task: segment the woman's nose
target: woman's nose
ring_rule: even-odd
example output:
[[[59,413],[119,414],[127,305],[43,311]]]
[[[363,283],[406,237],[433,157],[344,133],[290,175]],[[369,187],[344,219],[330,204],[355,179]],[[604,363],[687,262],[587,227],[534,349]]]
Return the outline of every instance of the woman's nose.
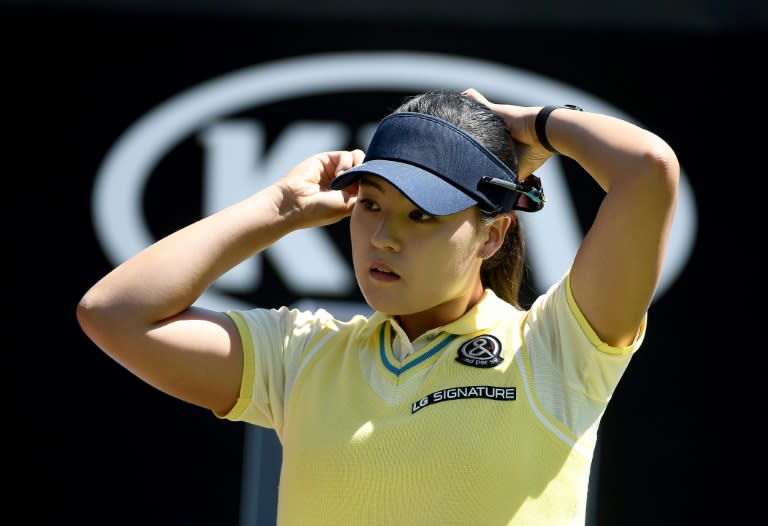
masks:
[[[399,228],[392,219],[382,218],[378,223],[371,236],[371,244],[377,248],[395,251],[399,251],[401,247],[401,237],[399,234]]]

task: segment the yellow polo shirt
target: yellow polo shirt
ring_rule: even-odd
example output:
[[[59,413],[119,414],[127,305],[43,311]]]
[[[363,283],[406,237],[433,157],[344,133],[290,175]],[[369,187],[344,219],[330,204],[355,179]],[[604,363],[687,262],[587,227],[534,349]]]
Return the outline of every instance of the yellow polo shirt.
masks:
[[[584,524],[589,473],[599,422],[617,384],[645,333],[645,322],[631,346],[612,348],[599,340],[573,301],[567,276],[535,301],[529,310],[523,312],[498,298],[490,289],[464,317],[409,341],[395,320],[381,313],[339,321],[323,310],[304,312],[289,308],[230,311],[244,342],[245,365],[239,401],[228,414],[219,417],[275,429],[283,447],[278,504],[279,526],[334,525],[544,525],[551,526]]]

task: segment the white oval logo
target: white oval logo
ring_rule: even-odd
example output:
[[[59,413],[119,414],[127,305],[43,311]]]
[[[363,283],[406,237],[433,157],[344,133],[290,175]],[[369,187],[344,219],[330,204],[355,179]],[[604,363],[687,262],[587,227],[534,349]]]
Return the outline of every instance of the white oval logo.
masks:
[[[592,95],[543,76],[504,65],[466,57],[418,52],[346,52],[298,57],[253,66],[207,81],[178,95],[148,112],[122,135],[107,154],[96,176],[92,203],[94,227],[101,246],[113,265],[121,262],[155,241],[146,221],[143,204],[146,183],[161,160],[182,141],[196,131],[211,150],[226,152],[212,157],[205,169],[216,173],[202,198],[208,202],[206,214],[257,190],[242,165],[258,165],[263,173],[259,180],[263,187],[283,174],[291,166],[316,151],[336,149],[344,138],[343,123],[304,123],[290,131],[291,146],[257,160],[240,159],[237,152],[248,152],[260,130],[246,123],[230,122],[211,126],[219,119],[255,107],[273,105],[289,99],[346,92],[399,91],[414,93],[436,88],[460,91],[472,86],[492,100],[526,105],[575,104],[591,111],[610,114],[632,121],[628,115]],[[548,206],[535,215],[520,214],[527,231],[528,256],[534,271],[534,287],[541,291],[561,277],[571,263],[583,235],[560,163],[554,158],[537,172],[545,184]],[[299,295],[347,296],[355,283],[344,257],[320,234],[294,233],[266,251],[285,275],[283,281]],[[697,216],[694,197],[685,173],[681,173],[678,209],[673,222],[669,250],[656,296],[657,300],[683,270],[695,243]],[[252,268],[237,275],[235,268],[226,286],[212,286],[197,303],[213,309],[249,308],[226,293],[254,278],[258,271]],[[339,101],[336,114],[343,120],[343,101]],[[233,174],[234,179],[224,181],[220,174]]]

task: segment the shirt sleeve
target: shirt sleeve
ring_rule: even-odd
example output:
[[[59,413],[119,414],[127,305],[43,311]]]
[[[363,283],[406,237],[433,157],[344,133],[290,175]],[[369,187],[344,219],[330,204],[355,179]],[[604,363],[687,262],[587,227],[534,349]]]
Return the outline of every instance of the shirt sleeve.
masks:
[[[526,324],[526,346],[528,350],[536,393],[543,407],[579,437],[590,431],[594,433],[601,417],[632,357],[642,343],[646,329],[647,313],[632,343],[624,347],[614,347],[600,340],[575,302],[570,287],[570,273],[535,301],[530,310]]]
[[[236,324],[243,344],[244,364],[239,397],[233,408],[227,414],[215,414],[220,418],[236,421],[241,421],[280,431],[283,424],[287,389],[296,373],[308,341],[312,338],[323,319],[331,317],[324,311],[310,312],[282,307],[278,309],[266,309],[260,308],[242,311],[231,311],[227,313]]]

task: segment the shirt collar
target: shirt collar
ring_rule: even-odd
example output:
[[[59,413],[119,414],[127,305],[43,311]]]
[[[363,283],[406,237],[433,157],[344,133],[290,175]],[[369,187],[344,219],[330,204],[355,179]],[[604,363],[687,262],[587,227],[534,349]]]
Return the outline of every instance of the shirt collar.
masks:
[[[466,313],[458,319],[434,330],[460,335],[467,334],[490,329],[504,319],[509,319],[511,314],[519,311],[515,307],[501,299],[490,289],[486,288],[479,301]],[[374,331],[382,324],[388,321],[397,323],[393,316],[376,311],[369,317],[367,330],[369,334]]]

